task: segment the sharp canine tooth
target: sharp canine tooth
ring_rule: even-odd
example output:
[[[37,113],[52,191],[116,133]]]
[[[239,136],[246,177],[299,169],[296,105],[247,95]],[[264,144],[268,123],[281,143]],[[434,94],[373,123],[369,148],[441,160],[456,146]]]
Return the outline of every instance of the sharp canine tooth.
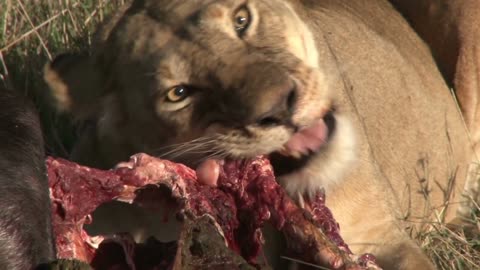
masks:
[[[289,156],[289,154],[288,150],[284,147],[278,151],[279,154],[285,156]]]
[[[296,151],[288,149],[288,148],[284,146],[276,152],[280,154],[280,155],[288,157],[292,157],[296,159],[300,159],[305,153],[299,152],[301,151]]]
[[[302,155],[300,152],[296,151],[291,151],[290,154],[291,156],[297,159],[299,159],[303,156]]]

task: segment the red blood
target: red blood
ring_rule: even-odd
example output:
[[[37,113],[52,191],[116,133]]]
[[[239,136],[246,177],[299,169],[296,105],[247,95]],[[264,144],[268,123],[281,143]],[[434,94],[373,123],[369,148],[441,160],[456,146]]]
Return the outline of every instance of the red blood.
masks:
[[[125,201],[145,206],[150,202],[152,194],[164,194],[157,192],[149,192],[153,189],[168,188],[171,192],[171,197],[178,205],[183,215],[189,218],[197,218],[207,214],[214,218],[229,247],[254,265],[261,250],[261,227],[267,221],[283,232],[294,245],[294,251],[303,259],[313,263],[322,263],[334,269],[364,269],[349,258],[350,251],[338,233],[339,229],[330,212],[324,205],[324,197],[320,195],[310,203],[312,212],[299,208],[276,182],[269,161],[262,157],[247,161],[226,161],[223,166],[219,166],[217,186],[205,185],[197,181],[195,172],[186,166],[159,159],[143,154],[137,154],[121,166],[113,170],[106,171],[89,168],[61,159],[48,158],[47,162],[53,212],[54,233],[56,237],[57,253],[58,258],[74,258],[88,262],[96,269],[128,269],[128,265],[135,265],[137,269],[169,269],[176,253],[176,245],[171,243],[161,243],[153,239],[143,244],[135,244],[130,236],[120,234],[105,242],[103,238],[91,238],[83,229],[83,225],[91,221],[89,216],[100,204],[115,200]],[[327,234],[328,238],[322,238],[319,228]],[[97,249],[93,242],[103,242]]]

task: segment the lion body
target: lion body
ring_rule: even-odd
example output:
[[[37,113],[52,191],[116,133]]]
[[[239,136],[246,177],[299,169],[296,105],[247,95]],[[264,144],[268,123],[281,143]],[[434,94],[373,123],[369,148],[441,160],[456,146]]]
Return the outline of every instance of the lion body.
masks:
[[[480,3],[474,0],[434,1],[430,0],[412,1],[404,1],[390,0],[407,19],[420,36],[429,45],[448,84],[454,87],[467,123],[473,135],[474,142],[478,141],[479,132],[477,126],[479,97],[479,77],[478,70],[479,60],[478,53],[479,49],[480,33],[476,26],[480,21]]]
[[[275,152],[288,140],[290,132],[283,124],[264,126],[256,119],[277,104],[277,99],[289,85],[283,78],[291,76],[297,81],[297,107],[290,120],[300,126],[306,126],[335,106],[335,131],[327,145],[311,158],[308,164],[297,170],[278,177],[285,189],[302,204],[303,198],[325,187],[329,207],[340,225],[343,237],[355,253],[374,253],[384,269],[434,269],[427,258],[410,238],[405,229],[417,230],[438,215],[453,219],[465,203],[462,194],[471,154],[465,129],[455,103],[427,47],[387,1],[379,0],[358,1],[334,0],[277,1],[249,1],[251,15],[264,20],[253,21],[241,44],[235,41],[235,34],[228,29],[229,11],[239,1],[206,1],[199,5],[177,1],[136,1],[104,27],[93,55],[71,57],[69,61],[56,61],[47,68],[45,76],[60,107],[75,114],[81,120],[95,120],[95,125],[84,133],[74,153],[75,160],[91,165],[109,167],[137,152],[159,155],[155,151],[165,146],[187,142],[213,132],[220,133],[226,130],[229,138],[221,137],[213,144],[221,149],[229,148],[229,156],[240,157]],[[200,85],[215,78],[215,87],[203,86],[211,91],[208,97],[195,97],[185,109],[170,109],[173,105],[156,101],[151,111],[147,110],[152,98],[143,91],[151,86],[149,78],[139,76],[153,72],[162,87],[184,81]],[[242,137],[226,123],[231,120],[244,124],[250,135]],[[195,116],[215,114],[216,124],[200,124],[204,119]],[[188,163],[199,156],[175,156],[174,160]],[[82,67],[88,67],[87,77],[78,77]],[[228,96],[216,88],[229,89]],[[94,81],[95,86],[84,86]],[[225,115],[233,119],[218,118]],[[70,62],[81,63],[74,67]]]
[[[479,201],[480,196],[478,192],[480,183],[478,179],[480,148],[480,75],[479,71],[480,59],[480,31],[477,26],[480,22],[480,2],[474,0],[434,1],[430,0],[414,1],[404,1],[390,0],[410,23],[413,28],[427,44],[430,48],[437,63],[448,85],[453,88],[466,124],[469,130],[471,144],[474,150],[471,159],[470,177],[467,181],[467,187],[475,201]]]

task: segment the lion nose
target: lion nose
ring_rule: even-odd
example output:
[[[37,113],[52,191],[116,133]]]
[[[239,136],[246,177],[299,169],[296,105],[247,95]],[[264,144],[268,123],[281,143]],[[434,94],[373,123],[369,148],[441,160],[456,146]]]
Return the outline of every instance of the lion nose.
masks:
[[[276,97],[269,97],[263,101],[263,112],[259,114],[255,121],[256,124],[263,127],[267,127],[288,124],[290,124],[293,113],[295,108],[295,104],[297,99],[297,90],[294,82],[292,81],[287,87],[283,86],[282,89],[275,89],[276,91],[271,92],[277,93]]]

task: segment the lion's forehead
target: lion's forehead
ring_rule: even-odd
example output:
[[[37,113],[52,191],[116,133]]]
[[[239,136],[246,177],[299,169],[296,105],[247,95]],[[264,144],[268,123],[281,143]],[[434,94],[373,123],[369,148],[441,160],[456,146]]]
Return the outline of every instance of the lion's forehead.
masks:
[[[251,32],[255,32],[241,41],[237,38],[224,34],[229,31],[235,33],[232,25],[226,24],[228,29],[224,31],[217,31],[219,22],[206,23],[197,27],[194,20],[187,18],[196,12],[209,11],[201,13],[209,19],[224,8],[233,8],[243,1],[218,1],[210,0],[195,4],[188,1],[174,1],[167,3],[163,1],[153,1],[145,6],[132,10],[115,31],[114,47],[119,49],[105,52],[120,60],[116,62],[130,64],[142,67],[131,71],[136,72],[155,74],[157,84],[154,88],[167,88],[180,84],[194,84],[210,87],[213,78],[217,87],[222,88],[234,88],[241,81],[246,79],[247,73],[249,77],[258,75],[247,72],[250,66],[263,65],[267,62],[276,63],[282,62],[286,59],[302,60],[308,67],[318,68],[318,55],[315,42],[308,26],[298,17],[290,6],[284,3],[282,7],[275,6],[271,3],[263,1],[249,1],[248,4],[252,6],[252,15],[260,17],[253,20],[263,26],[256,27],[252,26]],[[261,20],[258,7],[266,8],[271,7]],[[288,16],[272,18],[271,12],[284,13]],[[121,51],[125,53],[119,59],[114,55]]]
[[[242,1],[236,0],[198,0],[186,1],[182,0],[176,1],[168,1],[148,1],[143,8],[138,11],[139,13],[143,13],[162,22],[172,25],[177,25],[189,20],[197,14],[202,13],[207,10],[214,9],[218,11],[226,8],[235,6],[235,4]],[[215,15],[215,12],[212,13],[208,12],[207,16]]]

